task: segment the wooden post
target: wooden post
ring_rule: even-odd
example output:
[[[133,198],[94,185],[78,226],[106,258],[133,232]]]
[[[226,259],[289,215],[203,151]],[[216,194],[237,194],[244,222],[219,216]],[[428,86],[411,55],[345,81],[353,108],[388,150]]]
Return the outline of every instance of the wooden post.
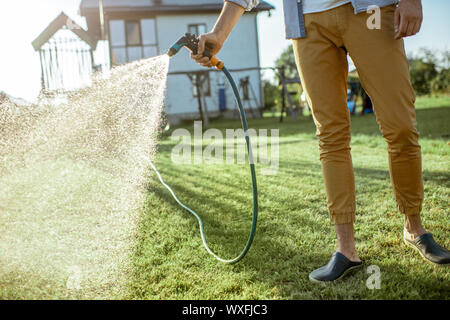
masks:
[[[202,103],[201,101],[200,90],[199,77],[199,73],[196,73],[195,76],[195,83],[197,96],[198,108],[201,120],[202,119],[203,119]]]
[[[207,128],[209,126],[209,122],[207,116],[203,110],[202,103],[202,99],[201,80],[201,74],[202,73],[199,72],[195,73],[195,83],[197,94],[198,107],[200,116],[203,122],[203,126]]]
[[[99,0],[99,18],[100,24],[101,40],[105,40],[105,30],[104,17],[104,13],[103,0]]]
[[[41,91],[45,91],[46,87],[45,82],[44,68],[43,53],[42,49],[39,49],[40,62],[41,66]]]
[[[285,110],[286,106],[285,95],[284,89],[285,90],[284,84],[285,72],[285,67],[283,67],[279,68],[280,72],[279,73],[280,81],[282,88],[281,92],[282,100],[282,106],[280,118],[280,123],[283,122],[283,117]]]
[[[285,94],[286,94],[289,105],[289,110],[291,114],[292,118],[294,122],[297,120],[297,115],[295,109],[294,111],[292,100],[290,95],[291,95],[287,87],[287,84],[285,84],[283,85]]]

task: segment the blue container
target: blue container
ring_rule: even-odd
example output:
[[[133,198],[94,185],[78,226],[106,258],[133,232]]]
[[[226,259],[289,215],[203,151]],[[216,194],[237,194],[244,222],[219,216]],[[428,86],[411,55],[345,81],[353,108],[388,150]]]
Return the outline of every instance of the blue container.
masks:
[[[225,89],[223,86],[219,88],[219,93],[218,91],[219,97],[219,110],[221,111],[225,111],[227,110],[226,103],[226,98]]]

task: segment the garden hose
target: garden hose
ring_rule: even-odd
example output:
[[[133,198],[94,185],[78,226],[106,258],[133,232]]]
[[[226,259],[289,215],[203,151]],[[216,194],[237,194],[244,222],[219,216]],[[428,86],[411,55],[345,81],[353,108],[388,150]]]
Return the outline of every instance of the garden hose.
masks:
[[[229,264],[233,264],[238,262],[243,259],[249,250],[253,241],[256,229],[258,214],[258,198],[256,176],[250,139],[248,132],[248,127],[245,113],[240,96],[239,91],[229,71],[225,68],[224,63],[207,52],[203,55],[210,57],[213,65],[224,73],[232,88],[237,102],[242,126],[244,133],[246,144],[251,175],[253,195],[253,213],[252,224],[249,237],[244,248],[238,256],[232,259],[226,259],[222,258],[213,252],[208,246],[205,234],[202,220],[198,214],[179,200],[170,186],[165,183],[155,166],[150,161],[150,167],[154,170],[163,186],[168,189],[177,203],[183,208],[193,215],[198,220],[202,242],[206,250],[210,254],[216,259],[221,262]],[[196,37],[186,33],[186,36],[182,38],[173,46],[169,52],[169,56],[173,56],[175,54],[184,46],[190,47],[188,48],[196,53],[197,47]]]

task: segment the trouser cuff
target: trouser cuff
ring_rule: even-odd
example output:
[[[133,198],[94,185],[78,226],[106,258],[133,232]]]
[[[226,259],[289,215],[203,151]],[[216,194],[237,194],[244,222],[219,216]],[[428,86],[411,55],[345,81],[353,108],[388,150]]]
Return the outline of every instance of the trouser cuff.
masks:
[[[399,211],[403,214],[406,215],[416,215],[420,214],[422,207],[423,206],[409,207],[405,207],[399,204],[397,206]]]
[[[331,222],[332,220],[333,224],[339,225],[340,224],[346,224],[353,223],[355,220],[355,212],[330,212]]]

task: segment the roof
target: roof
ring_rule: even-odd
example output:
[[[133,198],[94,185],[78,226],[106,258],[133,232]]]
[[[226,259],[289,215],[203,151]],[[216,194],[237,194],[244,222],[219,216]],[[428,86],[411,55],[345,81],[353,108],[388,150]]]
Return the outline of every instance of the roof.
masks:
[[[67,16],[64,12],[60,12],[62,13],[50,23],[44,30],[32,43],[33,46],[36,51],[40,49],[56,32],[65,26],[79,37],[84,41],[94,50],[96,47],[98,39],[97,39],[91,35],[74,21]]]
[[[164,13],[197,12],[220,11],[223,6],[223,0],[144,0],[103,0],[104,12],[141,12]],[[83,16],[89,13],[98,12],[99,0],[82,0],[80,6],[80,14]],[[275,7],[265,1],[260,1],[260,4],[252,11],[265,11],[274,9]]]

